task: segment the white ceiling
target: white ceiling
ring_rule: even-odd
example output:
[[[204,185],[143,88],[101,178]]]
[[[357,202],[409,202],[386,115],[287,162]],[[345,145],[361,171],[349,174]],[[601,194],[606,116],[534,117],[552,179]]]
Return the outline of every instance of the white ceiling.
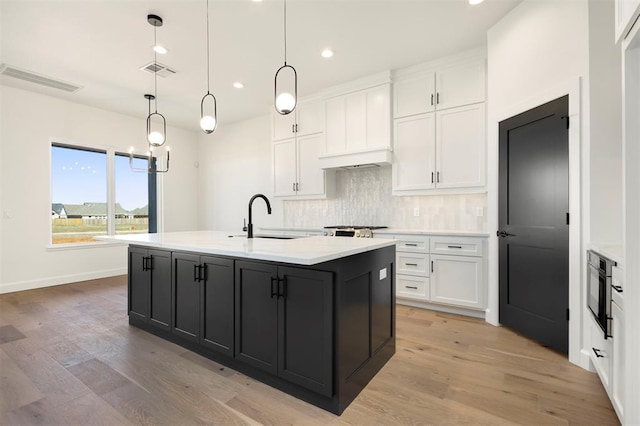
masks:
[[[166,116],[168,124],[198,131],[200,99],[206,92],[206,0],[147,1],[143,0],[62,1],[0,0],[1,26],[0,62],[84,87],[78,92],[71,94],[2,76],[0,82],[105,109],[139,117],[147,116],[147,103],[142,94],[153,93],[153,76],[138,69],[153,60],[153,27],[147,23],[146,14],[155,13],[162,17],[165,23],[157,32],[158,42],[169,49],[168,55],[158,55],[158,61],[178,71],[174,76],[158,79],[158,110]],[[288,0],[288,62],[298,70],[299,96],[306,96],[327,87],[381,71],[416,64],[486,44],[486,31],[522,0],[488,0],[475,7],[462,0]],[[283,61],[282,0],[269,0],[259,3],[248,0],[210,0],[211,50],[211,88],[217,99],[219,123],[225,124],[268,113],[272,105],[274,73]],[[325,46],[335,49],[335,57],[323,59],[319,54]],[[242,81],[246,88],[239,90],[231,87],[234,81]]]

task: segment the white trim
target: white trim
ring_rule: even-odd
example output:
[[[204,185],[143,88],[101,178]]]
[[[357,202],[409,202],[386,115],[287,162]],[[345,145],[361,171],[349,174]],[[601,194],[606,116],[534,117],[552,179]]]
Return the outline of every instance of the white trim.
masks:
[[[467,316],[481,319],[485,319],[485,310],[476,310],[471,308],[467,309],[463,307],[458,307],[415,300],[398,297],[396,300],[396,304],[419,308],[426,309],[453,314]]]
[[[81,249],[92,248],[99,248],[119,246],[126,245],[125,243],[118,243],[102,241],[95,241],[88,243],[79,243],[53,244],[49,244],[46,248],[47,251],[60,251]]]
[[[78,282],[110,277],[124,275],[128,273],[127,267],[123,268],[120,268],[76,274],[53,277],[3,284],[0,288],[0,294],[9,293],[53,286]]]
[[[488,240],[488,295],[487,322],[495,325],[499,325],[499,285],[498,278],[499,262],[498,241],[494,233],[498,228],[498,152],[499,148],[498,133],[499,122],[523,112],[563,96],[569,95],[569,115],[570,119],[569,140],[569,210],[570,214],[569,237],[569,308],[571,313],[569,324],[569,361],[582,367],[588,369],[590,360],[582,354],[582,341],[586,296],[582,290],[583,272],[582,264],[583,250],[583,241],[588,240],[588,229],[581,224],[589,224],[588,211],[581,210],[581,199],[588,203],[588,192],[582,192],[583,188],[588,188],[588,179],[581,184],[582,159],[588,158],[588,143],[581,144],[583,137],[581,130],[582,121],[581,100],[581,77],[577,76],[541,91],[537,95],[492,114],[489,118],[488,141],[487,185],[488,226],[490,236]]]

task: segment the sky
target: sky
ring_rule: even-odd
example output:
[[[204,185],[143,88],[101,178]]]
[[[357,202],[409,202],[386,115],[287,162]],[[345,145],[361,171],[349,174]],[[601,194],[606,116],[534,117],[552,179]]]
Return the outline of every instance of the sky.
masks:
[[[82,204],[86,202],[107,202],[107,157],[106,153],[88,151],[52,146],[52,162],[51,166],[52,174],[52,203],[73,204]],[[116,201],[127,211],[148,205],[148,173],[131,172],[128,156],[115,155],[115,183]],[[146,160],[134,159],[134,167],[141,168],[146,170],[147,164]]]

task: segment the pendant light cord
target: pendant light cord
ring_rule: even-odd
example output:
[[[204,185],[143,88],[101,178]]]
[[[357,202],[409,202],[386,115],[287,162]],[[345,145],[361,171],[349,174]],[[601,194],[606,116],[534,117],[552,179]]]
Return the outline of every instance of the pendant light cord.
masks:
[[[157,27],[158,26],[154,25],[154,69],[155,67],[154,74],[154,94],[155,98],[154,99],[155,113],[157,113],[157,74],[158,70],[157,61],[157,53],[155,48],[157,45]]]
[[[285,66],[287,62],[287,17],[286,4],[286,0],[284,0],[284,62]]]
[[[210,49],[209,42],[210,44],[209,27],[209,0],[207,0],[207,94],[211,93],[210,92]]]

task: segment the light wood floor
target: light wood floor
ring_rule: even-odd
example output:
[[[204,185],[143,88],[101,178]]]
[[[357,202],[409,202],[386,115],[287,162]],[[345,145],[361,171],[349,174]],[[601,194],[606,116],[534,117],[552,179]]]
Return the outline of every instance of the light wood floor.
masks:
[[[398,306],[397,313],[397,352],[340,418],[129,325],[126,312],[126,276],[43,289],[0,295],[0,425],[43,424],[171,424],[334,424],[531,424],[615,425],[618,421],[597,376],[570,364],[566,358],[504,328],[494,327],[475,319]]]

